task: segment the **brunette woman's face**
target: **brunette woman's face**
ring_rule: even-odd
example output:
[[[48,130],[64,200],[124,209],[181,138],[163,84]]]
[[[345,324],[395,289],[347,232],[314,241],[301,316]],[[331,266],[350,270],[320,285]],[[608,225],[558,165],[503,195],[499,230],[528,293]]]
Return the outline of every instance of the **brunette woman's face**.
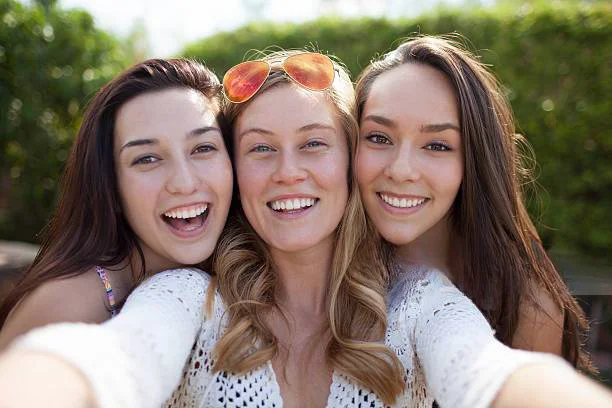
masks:
[[[356,162],[356,173],[364,204],[377,229],[386,240],[396,245],[405,245],[430,234],[434,234],[447,220],[449,212],[459,190],[463,175],[463,156],[460,129],[459,112],[454,91],[450,82],[443,73],[427,65],[408,63],[381,74],[373,83],[363,111]]]
[[[271,248],[284,252],[296,252],[313,248],[331,239],[343,215],[348,197],[348,147],[344,133],[325,94],[308,91],[292,84],[284,84],[260,93],[240,115],[234,127],[235,159],[238,185],[242,207],[248,220],[256,232]]]
[[[163,269],[180,265],[200,263],[211,255],[225,223],[232,195],[232,169],[221,131],[215,119],[216,109],[205,96],[195,90],[178,88],[143,94],[125,103],[119,110],[116,116],[114,150],[116,171],[124,215],[142,245],[148,268]]]

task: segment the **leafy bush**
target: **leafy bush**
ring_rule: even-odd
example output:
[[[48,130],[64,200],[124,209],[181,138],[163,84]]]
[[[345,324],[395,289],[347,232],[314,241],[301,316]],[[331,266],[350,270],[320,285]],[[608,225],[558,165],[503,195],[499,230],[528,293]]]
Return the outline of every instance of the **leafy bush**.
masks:
[[[612,7],[606,3],[560,5],[556,1],[553,6],[543,4],[509,8],[473,9],[468,11],[442,10],[413,19],[392,20],[367,18],[352,20],[327,18],[299,25],[262,23],[252,24],[231,32],[218,34],[187,46],[182,54],[202,59],[219,74],[254,53],[250,49],[263,49],[272,45],[284,48],[299,48],[309,44],[338,56],[356,77],[372,58],[397,46],[401,39],[418,33],[432,34],[460,33],[470,40],[467,46],[481,56],[485,63],[490,64],[504,85],[516,115],[520,132],[527,136],[535,151],[538,162],[538,183],[543,187],[529,203],[545,243],[556,248],[569,249],[585,254],[612,260],[612,172],[612,128],[610,118],[612,111]]]
[[[326,18],[302,24],[254,23],[231,32],[218,34],[189,45],[182,54],[202,59],[219,74],[253,53],[248,51],[274,45],[286,48],[313,47],[337,55],[355,76],[375,56],[394,48],[401,39],[416,34],[462,33],[470,42],[469,47],[490,64],[505,86],[515,112],[521,133],[527,136],[535,150],[539,165],[538,183],[545,188],[536,195],[542,202],[542,211],[538,210],[535,199],[530,204],[545,242],[557,248],[576,250],[586,255],[612,260],[612,211],[612,168],[611,164],[612,134],[609,117],[612,110],[611,56],[612,52],[612,7],[605,2],[587,4],[554,2],[548,5],[544,2],[516,7],[458,10],[443,9],[417,18],[392,20],[367,18],[348,20]],[[83,106],[95,90],[128,63],[117,39],[95,28],[91,17],[84,11],[66,11],[52,5],[46,11],[39,6],[25,6],[13,0],[0,0],[0,239],[32,240],[48,218],[53,207],[62,166],[79,124]]]
[[[80,123],[80,117],[88,98],[104,83],[126,65],[118,40],[94,26],[92,17],[87,12],[76,10],[66,11],[54,6],[52,1],[47,1],[47,9],[39,5],[27,6],[12,0],[0,0],[0,239],[33,241],[36,234],[47,221],[54,206],[58,183],[64,162]]]

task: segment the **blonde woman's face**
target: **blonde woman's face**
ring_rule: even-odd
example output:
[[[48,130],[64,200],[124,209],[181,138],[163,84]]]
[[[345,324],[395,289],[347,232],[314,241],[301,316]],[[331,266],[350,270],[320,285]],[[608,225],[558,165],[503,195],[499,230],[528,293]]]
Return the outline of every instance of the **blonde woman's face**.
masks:
[[[430,234],[435,234],[446,220],[460,187],[463,175],[463,156],[460,129],[459,112],[453,88],[446,76],[434,68],[421,64],[404,64],[379,76],[374,82],[364,108],[356,161],[356,173],[365,207],[378,230],[385,239],[396,245],[407,245]]]
[[[347,175],[348,171],[348,146],[342,129],[325,94],[308,91],[288,83],[271,89],[257,96],[239,116],[234,131],[236,171],[241,203],[248,220],[256,232],[271,248],[284,252],[304,251],[330,242],[344,212],[348,197]]]

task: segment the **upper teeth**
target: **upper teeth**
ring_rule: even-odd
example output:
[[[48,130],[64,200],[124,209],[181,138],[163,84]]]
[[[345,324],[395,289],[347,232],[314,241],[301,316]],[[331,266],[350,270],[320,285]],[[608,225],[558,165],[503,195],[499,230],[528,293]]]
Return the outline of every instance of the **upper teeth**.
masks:
[[[294,199],[279,200],[271,202],[271,206],[273,210],[294,210],[312,206],[315,202],[315,198],[303,198],[299,199]]]
[[[188,218],[192,218],[200,215],[207,210],[207,204],[202,205],[197,205],[199,206],[181,208],[172,210],[164,213],[165,216],[172,218],[179,218],[183,219]]]
[[[408,208],[417,206],[421,204],[426,201],[426,198],[411,199],[392,197],[385,194],[380,194],[380,196],[384,202],[394,207],[404,208]]]

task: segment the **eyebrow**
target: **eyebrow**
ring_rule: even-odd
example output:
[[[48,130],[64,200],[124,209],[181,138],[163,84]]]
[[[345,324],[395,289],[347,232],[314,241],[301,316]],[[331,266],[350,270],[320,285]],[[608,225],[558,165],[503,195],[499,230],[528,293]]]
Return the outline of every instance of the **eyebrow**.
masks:
[[[155,138],[147,138],[143,139],[136,139],[129,141],[123,145],[120,149],[119,154],[126,148],[137,146],[148,145],[152,145],[159,144],[159,140]],[[194,129],[188,132],[185,136],[188,138],[200,136],[209,132],[216,132],[221,133],[220,128],[216,127],[207,126]]]
[[[396,123],[392,120],[382,116],[376,115],[368,115],[362,120],[365,121],[372,121],[381,125],[391,128],[397,128]]]
[[[460,132],[460,128],[457,126],[451,123],[439,123],[441,124],[436,124],[422,125],[420,129],[421,132],[430,133],[436,133],[444,131],[450,129]]]
[[[423,125],[420,127],[420,131],[426,133],[436,133],[444,131],[450,129],[460,132],[460,128],[458,126],[448,122],[443,123]],[[389,128],[395,128],[397,127],[396,123],[392,120],[382,116],[376,115],[368,115],[363,119],[364,121],[368,120],[372,121]]]
[[[297,130],[300,134],[306,132],[313,130],[330,130],[335,132],[336,129],[330,125],[319,123],[313,123],[311,124],[305,125],[301,127]],[[274,132],[261,128],[254,127],[256,128],[250,128],[242,132],[238,136],[238,141],[245,135],[249,133],[256,133],[264,135],[274,135]]]

